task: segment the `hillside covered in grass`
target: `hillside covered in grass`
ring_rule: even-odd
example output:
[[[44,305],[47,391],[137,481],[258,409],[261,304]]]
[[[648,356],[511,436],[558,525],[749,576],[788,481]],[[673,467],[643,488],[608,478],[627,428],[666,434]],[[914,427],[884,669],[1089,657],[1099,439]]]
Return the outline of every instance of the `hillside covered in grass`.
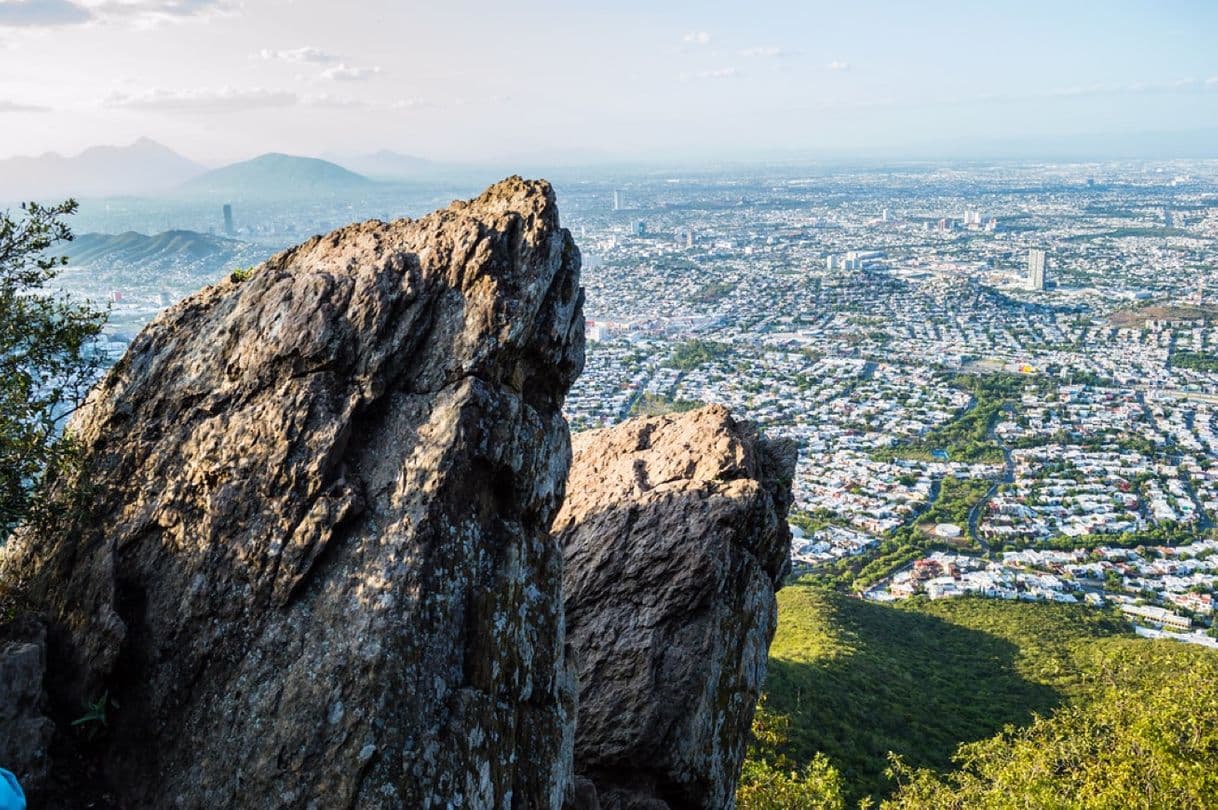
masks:
[[[1024,762],[999,761],[999,751],[1034,751],[1094,715],[1112,717],[1113,743],[1121,736],[1120,718],[1135,722],[1127,707],[1151,701],[1132,696],[1151,685],[1170,684],[1173,676],[1202,667],[1218,668],[1218,653],[1171,642],[1153,642],[1133,636],[1119,617],[1084,607],[961,599],[932,602],[920,599],[884,606],[809,585],[792,585],[779,593],[780,623],[771,650],[765,709],[760,715],[761,733],[745,778],[743,808],[782,807],[766,801],[792,773],[816,778],[816,784],[840,786],[841,796],[787,800],[786,806],[853,806],[866,797],[879,800],[891,797],[900,782],[907,787],[894,799],[907,806],[949,805],[968,788],[976,803],[985,800],[976,787],[990,778],[953,770],[984,751],[991,768],[1009,774],[1007,789],[1015,789]],[[1218,677],[1196,699],[1218,711]],[[1007,737],[1029,734],[1021,749]]]

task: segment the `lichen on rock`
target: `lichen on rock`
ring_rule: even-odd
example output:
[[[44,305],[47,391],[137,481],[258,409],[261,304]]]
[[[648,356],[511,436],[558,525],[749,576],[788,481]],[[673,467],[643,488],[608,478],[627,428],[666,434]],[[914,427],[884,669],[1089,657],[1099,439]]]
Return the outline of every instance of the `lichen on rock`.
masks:
[[[790,533],[786,522],[796,449],[786,441],[767,441],[749,426],[735,421],[723,407],[713,406],[686,413],[632,420],[615,427],[575,435],[567,499],[553,526],[565,556],[564,584],[568,643],[576,657],[579,680],[575,765],[585,796],[572,804],[582,810],[589,807],[590,781],[601,809],[731,807],[777,619],[775,594],[789,568]]]
[[[509,178],[475,198],[418,220],[356,223],[269,259],[239,284],[221,282],[168,309],[143,331],[72,424],[95,492],[76,527],[53,536],[17,536],[0,564],[19,575],[49,617],[54,692],[68,705],[108,690],[119,706],[110,720],[108,769],[121,800],[135,807],[541,807],[558,805],[570,779],[570,691],[562,651],[561,555],[547,532],[563,496],[571,449],[561,404],[584,359],[578,249],[560,223],[549,184]]]

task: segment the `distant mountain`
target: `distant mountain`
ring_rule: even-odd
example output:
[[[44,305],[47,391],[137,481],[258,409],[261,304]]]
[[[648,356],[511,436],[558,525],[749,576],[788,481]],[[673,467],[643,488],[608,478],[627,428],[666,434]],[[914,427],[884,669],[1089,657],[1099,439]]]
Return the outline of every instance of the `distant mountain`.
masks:
[[[364,190],[375,184],[368,178],[325,160],[272,153],[210,171],[181,185],[180,192],[190,195],[273,198],[292,197]]]
[[[71,265],[98,271],[136,269],[142,273],[160,271],[182,271],[199,274],[208,274],[232,265],[253,263],[269,256],[270,249],[230,239],[184,230],[174,230],[152,235],[129,232],[114,235],[93,233],[80,235],[66,246]]]
[[[45,201],[68,197],[93,197],[144,194],[169,190],[204,172],[205,168],[150,139],[143,138],[128,146],[96,146],[70,158],[52,152],[36,157],[17,157],[0,160],[0,203],[31,199]]]
[[[445,167],[430,160],[386,150],[381,150],[371,154],[348,156],[326,155],[328,159],[351,170],[372,178],[402,180],[416,179],[424,176],[430,178],[443,171]]]

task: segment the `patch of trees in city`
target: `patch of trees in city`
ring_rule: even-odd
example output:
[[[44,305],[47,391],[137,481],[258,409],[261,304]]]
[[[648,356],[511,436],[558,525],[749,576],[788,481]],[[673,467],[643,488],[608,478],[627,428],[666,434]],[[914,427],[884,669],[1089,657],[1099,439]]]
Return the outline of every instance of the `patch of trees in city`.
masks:
[[[726,358],[732,354],[731,345],[717,342],[697,339],[691,339],[678,344],[674,348],[667,362],[668,366],[680,370],[691,370],[705,363]]]

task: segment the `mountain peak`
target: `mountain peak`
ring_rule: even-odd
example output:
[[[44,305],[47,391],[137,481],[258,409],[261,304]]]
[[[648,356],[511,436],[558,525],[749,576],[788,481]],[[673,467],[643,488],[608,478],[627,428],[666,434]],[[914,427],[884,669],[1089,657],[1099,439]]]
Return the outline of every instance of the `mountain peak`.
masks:
[[[99,145],[90,147],[71,157],[52,152],[35,157],[15,157],[0,161],[0,203],[20,198],[49,199],[68,197],[93,197],[141,194],[166,191],[203,172],[204,168],[161,144],[146,137],[142,137],[128,145]]]
[[[326,160],[271,152],[213,170],[193,179],[182,187],[183,191],[190,194],[245,196],[268,198],[343,192],[368,187],[373,183],[368,178]]]

